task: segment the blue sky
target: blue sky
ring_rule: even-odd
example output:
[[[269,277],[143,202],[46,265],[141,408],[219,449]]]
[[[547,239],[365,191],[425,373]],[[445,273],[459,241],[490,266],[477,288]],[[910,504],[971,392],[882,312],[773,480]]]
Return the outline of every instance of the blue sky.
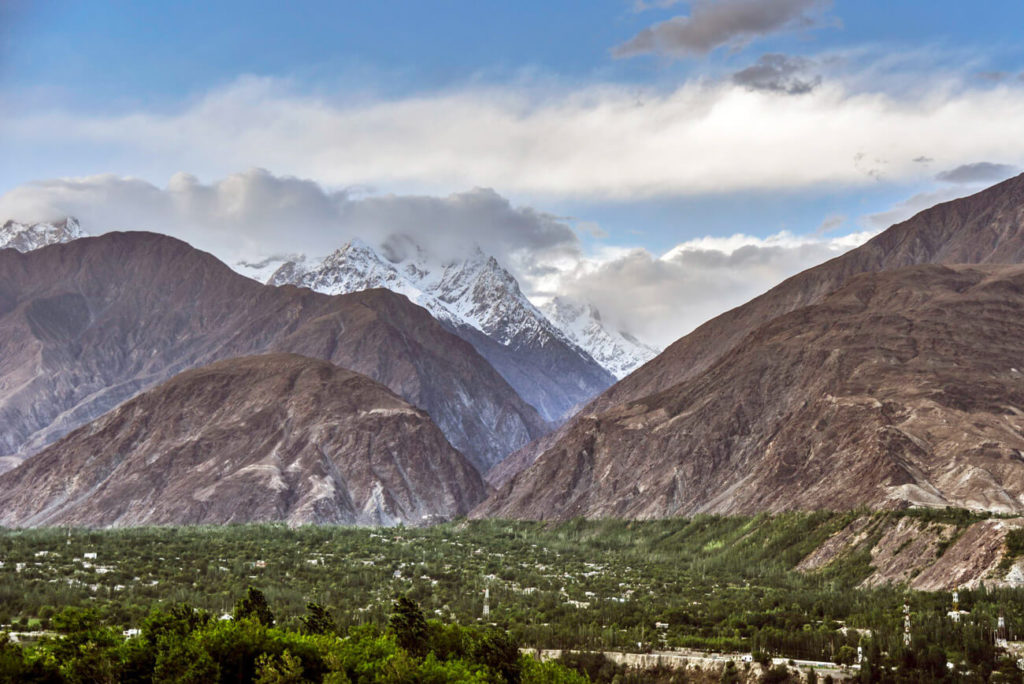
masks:
[[[1024,4],[1009,0],[988,0],[982,4],[947,0],[928,2],[839,2],[829,10],[825,28],[769,36],[739,51],[721,50],[700,59],[611,59],[610,49],[655,21],[685,12],[686,4],[638,12],[628,0],[572,2],[417,2],[385,0],[369,3],[333,2],[32,2],[13,0],[1,16],[6,23],[2,72],[6,92],[45,92],[41,99],[94,111],[153,104],[172,108],[183,99],[248,74],[295,78],[313,87],[331,87],[339,74],[389,75],[394,82],[358,84],[379,91],[397,93],[446,87],[476,78],[511,79],[525,68],[571,80],[608,79],[625,82],[660,82],[702,72],[710,63],[742,66],[763,52],[801,53],[874,44],[901,50],[925,47],[973,49],[991,70],[1020,71],[1024,66],[1024,47],[1019,40],[1019,27],[1024,25]]]
[[[475,187],[494,189],[486,205],[517,218],[477,229],[537,298],[562,293],[595,301],[624,326],[662,344],[716,312],[934,202],[969,193],[1019,171],[1024,162],[1024,2],[854,2],[847,0],[612,0],[581,2],[30,2],[14,0],[0,7],[0,216],[32,221],[75,211],[92,230],[155,226],[181,235],[229,260],[289,249],[320,253],[360,230],[372,219],[388,225],[407,196],[437,197],[448,212],[465,212]],[[254,227],[256,207],[271,203],[279,224]],[[664,255],[679,244],[689,245],[686,259],[669,264]],[[352,221],[354,202],[371,198],[373,211],[359,207],[360,229]],[[421,229],[434,237],[450,229],[440,225]],[[622,283],[610,293],[603,285],[613,275]],[[690,302],[714,292],[707,306]],[[311,184],[298,192],[291,177]],[[635,306],[642,291],[650,306]],[[306,211],[322,200],[327,210]]]

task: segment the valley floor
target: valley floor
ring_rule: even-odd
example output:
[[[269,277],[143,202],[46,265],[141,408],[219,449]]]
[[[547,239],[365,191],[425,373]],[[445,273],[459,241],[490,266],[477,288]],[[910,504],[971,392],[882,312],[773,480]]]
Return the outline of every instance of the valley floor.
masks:
[[[434,527],[382,529],[264,525],[93,530],[56,528],[0,531],[0,629],[18,631],[44,629],[65,606],[94,607],[106,623],[129,629],[137,627],[154,606],[182,601],[218,616],[228,614],[249,585],[262,590],[282,626],[299,628],[309,600],[326,607],[343,630],[362,623],[386,625],[394,596],[406,595],[418,603],[429,619],[499,627],[525,648],[644,653],[682,649],[712,653],[751,653],[755,659],[775,658],[854,663],[859,645],[866,656],[941,661],[963,669],[1001,666],[995,640],[1024,634],[1024,591],[998,575],[1012,576],[1024,547],[1013,520],[992,519],[961,511],[796,514],[748,517],[707,516],[657,521],[575,521],[557,524],[504,521],[459,521]],[[960,621],[951,620],[952,594],[938,591],[908,591],[906,585],[934,568],[981,524],[1009,527],[992,567],[959,592]],[[904,648],[904,600],[910,606],[912,647]],[[890,579],[903,584],[886,584],[882,571],[906,553],[905,561]],[[1001,615],[1006,635],[996,628]]]

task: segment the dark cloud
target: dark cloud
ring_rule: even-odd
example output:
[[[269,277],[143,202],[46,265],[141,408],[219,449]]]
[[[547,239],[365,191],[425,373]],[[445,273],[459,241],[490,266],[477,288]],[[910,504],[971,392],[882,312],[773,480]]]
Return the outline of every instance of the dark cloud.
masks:
[[[1003,81],[1009,74],[1004,71],[981,71],[974,74],[977,79],[995,83]]]
[[[1019,169],[1013,165],[989,162],[978,162],[959,166],[937,174],[936,179],[945,182],[960,184],[964,184],[994,182],[1003,180],[1018,173]]]
[[[655,53],[676,56],[703,55],[723,45],[743,45],[758,37],[785,30],[819,25],[818,11],[830,4],[824,0],[693,0],[690,4],[690,16],[677,16],[644,29],[627,42],[612,49],[616,57],[628,57],[641,54]]]
[[[680,3],[684,0],[634,0],[633,5],[633,12],[642,12],[654,9],[665,9]]]
[[[810,60],[800,57],[794,57],[776,53],[762,55],[755,64],[733,74],[732,81],[749,89],[783,93],[794,95],[809,93],[821,83],[821,76],[803,76],[812,63]]]

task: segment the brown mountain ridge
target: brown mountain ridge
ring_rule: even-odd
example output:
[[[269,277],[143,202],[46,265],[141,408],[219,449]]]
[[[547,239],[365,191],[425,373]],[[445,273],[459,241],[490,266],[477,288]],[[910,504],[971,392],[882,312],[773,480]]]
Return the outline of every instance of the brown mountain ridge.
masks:
[[[668,347],[659,355],[597,397],[577,415],[577,420],[596,415],[616,405],[653,394],[701,374],[755,329],[776,317],[818,301],[858,274],[929,263],[946,264],[973,263],[1024,263],[1024,173],[973,195],[937,205],[891,227],[859,247],[829,261],[793,276],[767,292],[703,324]],[[488,474],[488,480],[498,487],[532,463],[573,427],[570,421],[558,430],[512,454]]]
[[[669,346],[663,353],[595,399],[587,411],[595,413],[619,403],[651,394],[698,375],[731,349],[751,331],[778,316],[818,301],[858,274],[922,264],[1007,264],[1024,262],[1024,173],[971,196],[939,204],[887,229],[858,248],[793,276],[764,294],[707,322]]]
[[[423,309],[384,289],[331,297],[295,287],[268,287],[239,275],[212,256],[171,237],[148,233],[110,233],[24,253],[0,249],[0,442],[0,455],[16,463],[144,390],[185,370],[228,358],[275,351],[292,352],[327,361],[370,377],[428,413],[452,444],[483,472],[515,448],[546,432],[546,424],[470,345],[447,331]]]
[[[674,343],[659,356],[602,394],[565,426],[511,455],[487,475],[492,484],[502,487],[541,456],[551,461],[583,454],[579,467],[585,471],[591,461],[591,449],[581,448],[581,434],[601,438],[606,416],[622,414],[629,406],[657,402],[663,392],[702,383],[707,392],[725,395],[737,388],[712,385],[704,376],[742,344],[748,343],[755,331],[780,317],[822,301],[853,278],[924,263],[1012,264],[1024,261],[1024,174],[966,198],[940,204],[892,227],[855,250],[792,277],[761,296],[714,319]],[[526,482],[542,482],[540,475],[523,473],[517,485],[500,491],[479,513],[534,517],[560,516],[573,506],[567,503],[534,500]],[[724,431],[704,437],[717,443],[716,450],[726,449],[732,434],[726,426],[719,426]],[[563,473],[564,479],[547,487],[571,492],[576,478]],[[652,451],[643,471],[658,471],[658,454]],[[880,330],[872,335],[899,334],[898,330]],[[651,505],[644,515],[657,515],[658,507]],[[743,405],[745,398],[736,393],[736,401]],[[618,497],[639,496],[620,492]],[[610,508],[622,502],[607,501]],[[551,462],[545,468],[551,477]],[[661,514],[674,509],[670,504]]]
[[[665,390],[577,420],[548,451],[478,508],[473,515],[528,518],[615,517],[649,518],[705,512],[748,513],[763,511],[902,507],[906,505],[953,506],[1000,511],[1024,511],[1024,266],[928,266],[859,275],[818,303],[781,316],[758,328],[705,372]]]
[[[433,521],[465,513],[487,493],[479,473],[444,437],[427,415],[371,379],[324,362],[288,353],[230,359],[183,373],[125,403],[99,419],[75,431],[0,477],[0,524],[8,526],[70,525],[114,526],[274,521],[379,525]]]

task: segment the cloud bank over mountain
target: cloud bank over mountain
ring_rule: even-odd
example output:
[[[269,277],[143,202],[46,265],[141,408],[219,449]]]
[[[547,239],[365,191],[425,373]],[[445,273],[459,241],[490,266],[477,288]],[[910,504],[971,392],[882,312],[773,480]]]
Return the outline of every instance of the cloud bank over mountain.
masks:
[[[473,244],[494,255],[519,279],[527,295],[541,303],[559,294],[594,303],[611,325],[659,346],[667,344],[711,316],[744,301],[786,277],[861,243],[872,233],[857,231],[833,235],[844,220],[836,216],[816,233],[802,236],[784,232],[764,238],[742,235],[689,239],[661,256],[641,248],[603,246],[588,250],[578,234],[601,235],[598,225],[573,226],[566,220],[528,207],[516,206],[493,190],[477,188],[443,197],[402,195],[369,195],[326,190],[315,182],[253,169],[206,184],[183,172],[172,177],[164,189],[139,179],[109,175],[41,181],[22,185],[0,197],[0,215],[31,223],[75,215],[90,234],[113,230],[151,230],[177,236],[232,263],[303,252],[310,256],[324,255],[354,237],[379,246],[391,234],[412,234],[439,259],[461,258]]]
[[[555,256],[579,251],[578,237],[561,219],[526,207],[516,207],[491,189],[477,188],[443,197],[388,195],[361,196],[345,191],[328,191],[311,180],[275,175],[263,169],[252,169],[206,184],[189,174],[176,173],[163,189],[144,180],[110,175],[45,180],[22,185],[0,197],[0,215],[26,221],[48,221],[72,214],[94,230],[150,230],[172,234],[225,257],[252,258],[295,250],[324,255],[354,236],[377,243],[392,234],[413,233],[443,256],[477,245],[491,253],[515,256],[523,252]]]
[[[561,287],[566,294],[591,301],[603,312],[607,311],[615,324],[661,347],[665,346],[714,316],[736,306],[765,291],[788,277],[857,246],[871,237],[874,232],[861,231],[842,235],[831,236],[818,234],[799,236],[784,232],[764,238],[742,235],[719,238],[705,238],[688,241],[659,256],[642,249],[629,250],[614,257],[584,261],[571,273],[562,275]]]

